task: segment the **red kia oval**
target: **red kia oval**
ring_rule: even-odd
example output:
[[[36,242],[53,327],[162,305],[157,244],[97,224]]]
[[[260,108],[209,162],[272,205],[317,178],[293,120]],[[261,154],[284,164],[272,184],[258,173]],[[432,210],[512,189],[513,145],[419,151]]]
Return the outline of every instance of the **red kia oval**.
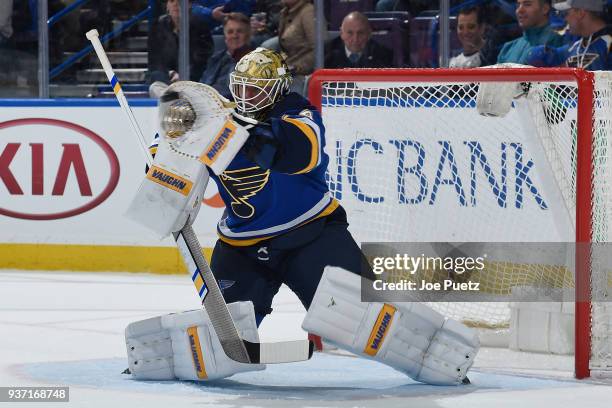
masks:
[[[30,220],[53,220],[71,217],[85,212],[94,208],[106,200],[112,193],[118,184],[120,172],[120,168],[119,161],[113,149],[101,136],[86,128],[70,122],[55,119],[43,118],[25,118],[6,121],[0,123],[0,130],[11,127],[30,125],[43,125],[60,127],[71,130],[80,134],[91,140],[102,149],[110,163],[110,176],[108,182],[100,194],[87,203],[76,208],[60,212],[47,214],[30,214],[18,212],[3,208],[0,208],[0,215],[16,218]]]

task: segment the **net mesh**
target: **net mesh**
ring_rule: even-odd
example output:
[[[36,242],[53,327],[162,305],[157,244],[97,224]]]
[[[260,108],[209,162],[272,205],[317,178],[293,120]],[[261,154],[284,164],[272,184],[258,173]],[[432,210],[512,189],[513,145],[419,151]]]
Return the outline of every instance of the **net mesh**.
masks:
[[[612,75],[608,73],[599,73],[595,77],[595,86],[596,90],[593,121],[594,137],[592,174],[593,184],[592,201],[593,209],[592,230],[591,237],[593,242],[603,243],[612,242],[610,227],[612,220],[611,182],[612,178],[612,169],[610,165],[609,155],[611,146],[612,116]],[[605,246],[597,246],[592,247],[591,262],[591,289],[596,300],[591,304],[592,312],[591,330],[592,342],[592,354],[590,364],[593,369],[612,370],[612,307],[609,302],[612,285],[608,269],[610,253]]]
[[[474,75],[474,82],[419,82],[413,78],[404,82],[330,81],[323,83],[321,108],[326,128],[326,151],[330,157],[328,180],[331,190],[347,210],[351,231],[358,242],[573,242],[575,237],[577,124],[578,89],[575,82],[533,82],[521,84],[527,93],[513,102],[513,109],[503,118],[481,116],[475,109],[479,85]],[[572,290],[575,285],[573,259],[554,264],[544,262],[540,248],[534,244],[533,252],[523,260],[503,256],[488,260],[479,278],[482,290],[492,294],[507,293],[520,286],[540,286]],[[593,126],[594,137],[592,242],[610,242],[608,223],[611,218],[609,151],[612,138],[610,92],[612,83],[609,73],[597,73]],[[447,316],[477,327],[508,328],[510,319],[510,305],[504,302],[456,303],[435,302],[430,305]],[[592,367],[612,370],[611,336],[612,332],[611,307],[604,301],[592,303]],[[605,255],[593,248],[591,272],[591,290],[604,298],[612,286],[612,274],[605,266]],[[442,278],[436,271],[420,270],[424,278],[433,282]]]

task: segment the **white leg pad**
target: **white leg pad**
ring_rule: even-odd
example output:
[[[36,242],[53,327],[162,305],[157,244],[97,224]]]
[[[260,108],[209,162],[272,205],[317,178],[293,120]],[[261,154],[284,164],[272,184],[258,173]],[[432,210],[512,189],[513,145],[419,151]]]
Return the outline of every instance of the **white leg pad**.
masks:
[[[258,364],[247,364],[235,362],[226,356],[215,333],[207,313],[204,309],[166,315],[132,323],[125,330],[129,369],[136,379],[147,380],[189,380],[204,381],[227,377],[239,372],[263,370],[266,365]],[[259,342],[253,306],[251,302],[236,302],[227,305],[242,338],[252,342]]]
[[[418,303],[397,303],[361,302],[360,295],[361,278],[357,275],[337,267],[327,267],[324,273],[302,326],[306,331],[320,336],[324,339],[356,354],[382,362],[408,375],[413,379],[430,384],[445,385],[461,384],[474,360],[479,347],[479,341],[476,332],[458,322],[446,318],[424,304]]]

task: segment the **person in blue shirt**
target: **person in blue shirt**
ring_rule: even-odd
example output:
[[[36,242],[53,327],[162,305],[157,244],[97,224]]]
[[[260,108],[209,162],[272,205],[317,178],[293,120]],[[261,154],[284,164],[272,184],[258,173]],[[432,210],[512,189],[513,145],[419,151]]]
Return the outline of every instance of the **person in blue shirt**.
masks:
[[[220,10],[224,7],[227,0],[192,0],[192,13],[195,15],[211,27],[215,27],[220,24],[220,20],[213,18],[213,11],[218,8]]]
[[[224,21],[225,16],[232,12],[236,12],[244,14],[248,16],[252,14],[256,0],[193,0],[192,7],[192,13],[202,20],[210,27],[213,29],[218,29]]]
[[[561,46],[563,40],[561,36],[552,30],[549,24],[550,0],[517,0],[517,5],[516,14],[519,25],[523,31],[522,36],[503,45],[497,58],[497,63],[511,63],[526,64],[529,52],[533,46],[546,45],[556,47]]]
[[[604,13],[605,9],[605,0],[568,0],[553,5],[564,17],[570,33],[581,37],[575,42],[565,46],[556,48],[542,46],[532,48],[527,63],[534,66],[563,66],[583,68],[590,70],[612,70],[612,56],[610,52],[612,45],[612,36],[610,30],[607,26]]]
[[[218,224],[218,239],[212,255],[211,267],[228,303],[248,300],[253,301],[258,325],[271,310],[272,299],[283,283],[294,291],[306,309],[309,307],[326,265],[338,266],[360,275],[363,257],[359,247],[349,232],[345,211],[329,191],[324,175],[330,159],[325,152],[325,131],[320,113],[301,95],[289,91],[292,77],[287,64],[279,53],[263,48],[257,48],[240,59],[230,77],[230,90],[239,113],[261,122],[249,130],[250,135],[246,144],[220,176],[211,173],[226,207],[224,214]]]

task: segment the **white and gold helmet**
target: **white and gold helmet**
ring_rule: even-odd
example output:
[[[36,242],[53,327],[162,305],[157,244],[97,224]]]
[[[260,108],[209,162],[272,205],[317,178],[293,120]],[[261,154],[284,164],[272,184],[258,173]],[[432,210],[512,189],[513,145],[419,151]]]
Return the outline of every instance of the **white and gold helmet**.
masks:
[[[234,70],[230,75],[230,90],[239,112],[254,117],[264,109],[272,105],[288,92],[292,79],[287,65],[281,54],[265,48],[260,47],[247,54],[238,61]]]

